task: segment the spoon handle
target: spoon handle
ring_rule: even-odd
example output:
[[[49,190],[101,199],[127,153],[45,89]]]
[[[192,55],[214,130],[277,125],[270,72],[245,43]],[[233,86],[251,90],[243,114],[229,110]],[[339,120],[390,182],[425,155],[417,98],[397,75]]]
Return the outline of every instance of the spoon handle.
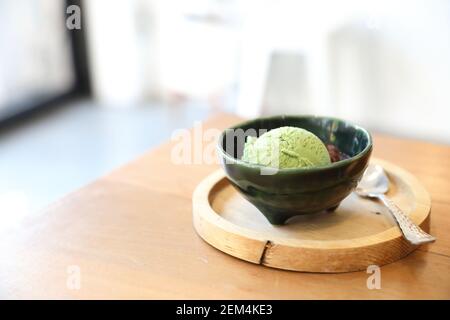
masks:
[[[399,226],[404,236],[411,244],[418,245],[433,242],[437,239],[436,238],[426,233],[409,218],[394,202],[384,195],[382,194],[377,197],[382,201],[382,202],[389,210],[395,219]]]

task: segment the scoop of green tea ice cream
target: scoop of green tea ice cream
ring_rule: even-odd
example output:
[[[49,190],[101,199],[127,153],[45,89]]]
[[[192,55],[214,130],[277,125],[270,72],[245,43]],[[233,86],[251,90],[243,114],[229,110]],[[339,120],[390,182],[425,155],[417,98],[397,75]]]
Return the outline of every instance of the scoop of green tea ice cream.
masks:
[[[329,154],[327,149],[323,142],[314,134],[304,129],[295,127],[290,127],[286,126],[271,130],[263,134],[258,138],[249,136],[246,141],[243,152],[242,160],[255,164],[271,167],[280,168],[302,168],[326,165],[331,163]]]

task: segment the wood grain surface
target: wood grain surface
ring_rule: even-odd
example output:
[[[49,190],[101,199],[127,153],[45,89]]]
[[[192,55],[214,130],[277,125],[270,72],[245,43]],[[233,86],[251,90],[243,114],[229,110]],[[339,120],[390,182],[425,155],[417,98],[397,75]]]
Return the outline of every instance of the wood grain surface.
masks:
[[[234,258],[211,247],[196,234],[192,225],[191,195],[198,183],[209,174],[218,168],[217,164],[177,165],[170,161],[174,141],[164,144],[117,170],[68,195],[41,212],[28,217],[15,227],[2,231],[0,235],[0,298],[171,298],[212,299],[216,298],[293,299],[358,299],[429,298],[450,299],[450,147],[446,146],[374,134],[374,156],[387,160],[413,173],[429,191],[432,199],[431,232],[438,239],[436,243],[422,247],[401,260],[381,267],[381,289],[369,290],[365,284],[369,275],[365,271],[339,274],[320,274],[292,272],[263,267]],[[204,124],[204,128],[222,129],[241,120],[233,115],[219,114]],[[72,265],[80,271],[80,288],[73,288],[68,284]]]

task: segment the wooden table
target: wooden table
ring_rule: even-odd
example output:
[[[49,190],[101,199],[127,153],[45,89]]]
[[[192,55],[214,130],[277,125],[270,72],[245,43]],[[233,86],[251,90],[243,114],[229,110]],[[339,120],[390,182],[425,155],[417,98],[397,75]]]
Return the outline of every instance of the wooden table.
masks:
[[[25,220],[15,228],[0,233],[0,298],[188,298],[197,299],[234,298],[277,299],[320,298],[325,299],[388,298],[431,298],[450,299],[450,147],[374,134],[374,156],[385,159],[403,167],[416,175],[429,191],[432,197],[431,233],[439,238],[435,244],[421,247],[404,259],[381,268],[381,290],[369,290],[365,284],[370,274],[363,272],[336,274],[310,274],[277,270],[241,261],[214,249],[199,238],[192,228],[191,195],[195,187],[204,177],[217,168],[217,164],[207,165],[175,165],[170,160],[173,142],[161,145],[138,159],[56,202],[44,211]],[[204,124],[204,128],[224,128],[240,120],[232,115],[220,114]]]

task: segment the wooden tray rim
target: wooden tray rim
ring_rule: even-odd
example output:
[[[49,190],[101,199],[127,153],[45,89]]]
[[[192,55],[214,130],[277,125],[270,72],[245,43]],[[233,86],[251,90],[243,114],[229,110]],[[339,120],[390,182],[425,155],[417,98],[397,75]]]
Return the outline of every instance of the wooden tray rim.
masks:
[[[401,238],[402,234],[397,226],[393,226],[380,233],[358,238],[335,240],[307,240],[295,238],[279,237],[275,236],[268,239],[256,231],[248,228],[233,224],[214,211],[210,204],[210,193],[217,184],[226,178],[225,174],[222,169],[219,169],[208,176],[198,185],[193,194],[193,214],[195,220],[200,211],[202,211],[202,218],[206,219],[211,224],[215,225],[229,233],[252,240],[261,241],[265,243],[269,241],[281,245],[296,247],[315,249],[348,249],[372,246],[377,245]],[[381,159],[372,158],[371,162],[381,165],[388,173],[393,172],[409,185],[416,200],[416,206],[413,211],[412,220],[417,224],[422,226],[427,219],[431,208],[431,200],[429,194],[426,190],[414,176],[405,170],[393,164]]]

